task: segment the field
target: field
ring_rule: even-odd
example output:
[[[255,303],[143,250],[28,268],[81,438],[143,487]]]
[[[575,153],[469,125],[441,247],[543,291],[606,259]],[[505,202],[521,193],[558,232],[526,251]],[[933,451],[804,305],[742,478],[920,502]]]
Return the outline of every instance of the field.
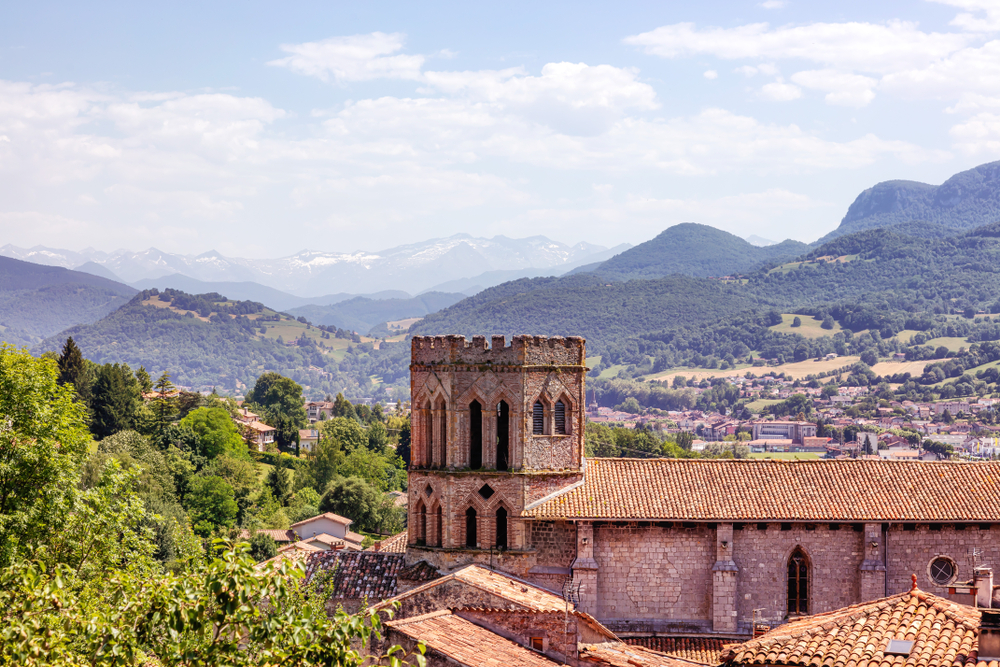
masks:
[[[758,399],[747,404],[746,407],[752,412],[759,413],[767,407],[782,402],[778,399]]]
[[[391,331],[401,331],[405,332],[407,330],[414,324],[423,318],[418,317],[414,317],[393,321],[387,322],[387,328]]]
[[[834,328],[829,330],[822,329],[821,322],[808,315],[798,315],[801,320],[801,326],[797,327],[791,327],[796,314],[782,314],[782,323],[769,327],[770,330],[781,333],[798,334],[810,339],[814,339],[832,335],[842,330],[842,328],[839,324],[835,323]]]
[[[903,330],[898,333],[892,337],[892,340],[896,340],[904,344],[910,344],[912,336],[921,332],[914,330]]]
[[[814,452],[803,452],[799,453],[789,452],[767,452],[763,453],[751,453],[749,457],[756,459],[794,460],[816,460],[820,459],[819,454]]]
[[[768,273],[787,273],[792,270],[802,267],[813,267],[818,266],[820,260],[824,260],[827,262],[846,263],[857,259],[858,255],[846,255],[838,257],[829,256],[819,257],[814,260],[798,262],[790,262],[771,269]]]
[[[968,348],[971,344],[966,338],[958,337],[941,337],[926,341],[925,345],[935,348],[942,346],[946,347],[951,352],[958,352],[959,349],[963,347]]]
[[[740,377],[748,373],[754,376],[763,376],[772,372],[783,373],[793,379],[801,379],[809,375],[833,371],[837,369],[857,363],[861,359],[856,356],[845,356],[834,359],[818,361],[809,360],[776,366],[749,367],[745,366],[724,371],[708,369],[674,369],[646,378],[652,381],[659,381],[670,380],[673,375],[682,375],[687,378],[703,379],[729,377]]]
[[[881,362],[874,365],[872,369],[877,375],[892,375],[904,373],[909,373],[913,376],[919,376],[923,374],[925,368],[928,364],[943,360],[923,360],[925,361]]]

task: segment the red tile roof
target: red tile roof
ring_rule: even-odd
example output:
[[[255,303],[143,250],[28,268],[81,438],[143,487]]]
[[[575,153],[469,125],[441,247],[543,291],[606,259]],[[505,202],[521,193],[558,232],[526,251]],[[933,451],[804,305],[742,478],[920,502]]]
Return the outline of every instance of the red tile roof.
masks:
[[[741,642],[740,638],[703,637],[631,637],[622,639],[625,643],[635,646],[641,646],[675,657],[698,663],[709,665],[717,665],[721,662],[720,657],[725,645]]]
[[[253,536],[253,532],[260,533],[270,536],[279,544],[285,544],[294,542],[299,539],[292,530],[268,529],[259,529],[255,531],[243,530],[240,531],[240,539],[250,540]]]
[[[542,518],[643,519],[749,521],[765,519],[787,521],[941,521],[1000,522],[1000,462],[921,462],[874,460],[798,461],[754,460],[599,459],[588,459],[584,484],[524,510],[522,516]]]
[[[609,643],[581,645],[580,650],[581,664],[614,667],[699,667],[701,663],[696,663],[664,654],[644,647],[614,642]]]
[[[403,554],[385,554],[357,551],[336,550],[312,553],[308,555],[306,562],[306,582],[310,582],[317,571],[333,571],[333,588],[329,597],[336,599],[359,599],[366,598],[373,603],[395,596],[397,588],[396,576],[404,566]]]
[[[915,589],[902,594],[792,621],[750,641],[730,647],[721,655],[728,665],[763,665],[879,667],[996,667],[996,662],[979,661],[977,656],[980,614],[978,610]],[[885,654],[889,639],[901,639],[915,642],[908,655]]]
[[[438,579],[442,576],[433,566],[422,560],[408,567],[401,569],[397,575],[398,579],[419,582],[428,582]]]
[[[330,512],[326,512],[295,523],[291,527],[293,528],[304,525],[319,519],[325,518],[338,523],[349,525],[353,523],[352,520]]]
[[[367,549],[367,551],[375,551],[391,553],[405,553],[407,545],[408,534],[405,530],[400,533],[377,542]]]
[[[526,648],[514,642],[452,614],[448,609],[419,616],[387,622],[389,627],[415,640],[423,641],[429,650],[445,656],[461,664],[491,667],[551,667],[558,664],[538,652]]]

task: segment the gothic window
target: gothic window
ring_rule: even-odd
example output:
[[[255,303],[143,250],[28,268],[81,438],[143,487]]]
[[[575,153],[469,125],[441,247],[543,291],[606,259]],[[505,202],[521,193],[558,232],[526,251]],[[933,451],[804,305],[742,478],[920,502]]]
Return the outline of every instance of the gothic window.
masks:
[[[502,506],[496,510],[496,536],[495,545],[497,549],[508,549],[508,511]]]
[[[567,433],[566,428],[566,416],[565,405],[562,400],[558,400],[555,404],[554,409],[555,431],[556,434],[564,435]]]
[[[533,422],[533,435],[540,435],[544,434],[544,407],[541,401],[536,401],[533,406],[532,414]]]
[[[438,463],[442,464],[447,455],[447,406],[443,399],[438,403],[439,417],[439,445],[440,459]]]
[[[497,422],[496,469],[504,471],[509,470],[509,408],[505,401],[500,401],[497,406]]]
[[[465,515],[466,525],[466,547],[471,548],[476,548],[478,543],[477,540],[477,513],[474,507],[470,506],[466,511]]]
[[[425,441],[420,463],[420,467],[427,468],[431,467],[433,444],[433,415],[431,402],[430,404],[429,400],[425,406],[425,413],[426,417],[424,422],[425,432]]]
[[[417,507],[417,520],[415,528],[416,536],[416,543],[423,546],[426,542],[427,529],[427,522],[426,507],[421,501]]]
[[[478,469],[482,467],[482,455],[483,451],[482,442],[482,406],[478,401],[474,400],[470,405],[470,468],[474,469]]]
[[[443,546],[442,533],[443,535],[442,507],[439,504],[434,511],[434,534],[432,542],[432,546],[436,546],[440,547]]]
[[[788,592],[787,596],[788,602],[787,607],[789,616],[808,614],[808,595],[809,591],[808,578],[808,558],[802,549],[797,547],[792,553],[788,562]]]

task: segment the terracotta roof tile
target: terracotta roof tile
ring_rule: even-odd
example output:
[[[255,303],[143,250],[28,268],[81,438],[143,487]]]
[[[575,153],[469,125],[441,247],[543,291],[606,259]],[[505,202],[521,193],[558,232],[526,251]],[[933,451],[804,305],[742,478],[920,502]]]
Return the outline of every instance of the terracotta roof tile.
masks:
[[[375,543],[379,546],[376,550],[376,545],[369,547],[368,551],[376,551],[394,553],[405,553],[407,545],[408,534],[405,530],[395,535]]]
[[[911,667],[989,667],[993,662],[979,661],[977,655],[980,614],[978,610],[915,589],[905,593],[793,621],[750,641],[730,647],[723,652],[722,658],[729,665],[766,665],[878,667],[893,665]],[[909,640],[914,642],[908,656],[885,654],[889,639]]]
[[[240,539],[251,539],[254,532],[268,535],[278,543],[289,543],[297,541],[298,539],[293,530],[267,529],[259,529],[255,531],[243,530],[240,531]]]
[[[492,667],[550,667],[558,664],[538,652],[531,650],[444,610],[420,616],[388,622],[388,626],[415,640],[423,641],[429,650],[442,654],[462,664]]]
[[[398,578],[410,581],[423,582],[428,582],[438,579],[442,576],[435,568],[425,561],[420,561],[410,566],[401,569],[398,574]]]
[[[356,551],[337,551],[325,551],[309,554],[306,561],[306,582],[311,581],[316,572],[323,570],[333,571],[333,589],[329,597],[336,599],[357,599],[366,598],[373,603],[392,597],[397,593],[397,575],[404,565],[402,554],[386,554]]]
[[[349,525],[353,523],[352,520],[330,512],[325,512],[327,513],[320,514],[298,522],[291,525],[293,529],[298,526],[302,526],[318,519],[325,518],[338,523]]]
[[[806,461],[756,460],[596,459],[588,459],[584,484],[524,510],[522,516],[544,518],[651,519],[744,521],[760,519],[796,521],[1000,521],[1000,461],[968,463],[867,460]]]
[[[613,667],[695,667],[700,664],[672,656],[640,646],[608,642],[610,643],[580,645],[580,652],[581,663]]]
[[[704,637],[631,637],[622,639],[625,643],[635,646],[641,646],[675,657],[698,663],[710,665],[717,665],[721,662],[720,657],[725,645],[737,643],[741,640],[736,638]]]

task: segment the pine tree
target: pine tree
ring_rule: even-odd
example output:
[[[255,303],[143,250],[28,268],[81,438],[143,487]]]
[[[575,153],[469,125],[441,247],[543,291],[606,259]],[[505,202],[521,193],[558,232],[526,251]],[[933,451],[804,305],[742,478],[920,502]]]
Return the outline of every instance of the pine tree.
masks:
[[[175,399],[172,394],[174,393],[175,387],[171,381],[168,373],[164,372],[153,387],[158,397],[154,401],[154,409],[157,419],[156,421],[158,430],[161,434],[165,429],[176,410],[175,405]]]

